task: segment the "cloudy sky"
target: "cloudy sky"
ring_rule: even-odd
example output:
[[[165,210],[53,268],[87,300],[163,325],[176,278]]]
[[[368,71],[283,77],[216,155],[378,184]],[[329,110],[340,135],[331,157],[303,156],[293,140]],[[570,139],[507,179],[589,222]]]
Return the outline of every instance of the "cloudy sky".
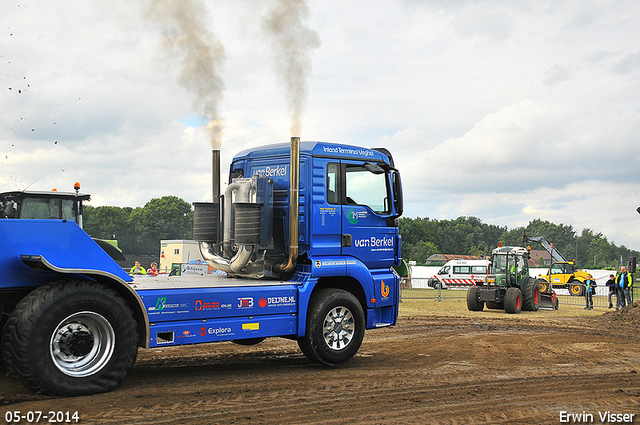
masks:
[[[387,147],[394,155],[405,186],[406,216],[439,219],[476,216],[486,223],[517,228],[536,218],[602,233],[617,244],[640,250],[640,148],[640,11],[639,1],[381,0],[288,0],[297,19],[282,21],[296,30],[301,89],[295,99],[283,79],[284,61],[277,53],[282,39],[275,20],[280,0],[132,1],[86,1],[0,0],[0,191],[21,189],[70,190],[76,180],[92,197],[91,205],[142,206],[151,198],[174,194],[190,202],[211,199],[210,133],[205,125],[215,114],[224,165],[241,149],[290,140],[293,111],[300,112],[301,139],[350,143],[367,147]]]

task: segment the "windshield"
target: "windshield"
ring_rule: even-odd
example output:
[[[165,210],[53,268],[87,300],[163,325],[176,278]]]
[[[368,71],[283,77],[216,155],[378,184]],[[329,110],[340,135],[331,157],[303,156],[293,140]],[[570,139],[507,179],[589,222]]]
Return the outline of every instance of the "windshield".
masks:
[[[386,214],[390,212],[388,203],[386,173],[375,174],[365,169],[364,166],[348,166],[346,170],[346,187],[347,203],[351,204],[366,205],[370,207],[373,211],[379,214]]]

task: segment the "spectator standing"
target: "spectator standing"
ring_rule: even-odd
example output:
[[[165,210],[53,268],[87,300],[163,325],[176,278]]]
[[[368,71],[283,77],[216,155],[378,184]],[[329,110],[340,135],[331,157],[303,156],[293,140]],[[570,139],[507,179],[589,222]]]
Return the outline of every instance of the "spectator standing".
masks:
[[[153,275],[154,276],[158,276],[159,272],[157,269],[157,264],[156,262],[152,262],[150,265],[150,269],[147,270],[147,274]]]
[[[609,309],[613,308],[612,300],[612,296],[616,295],[616,289],[615,276],[612,274],[610,274],[609,279],[606,283],[606,285],[609,291],[608,293]]]
[[[617,292],[618,304],[617,302],[616,311],[619,308],[624,308],[627,304],[631,305],[630,291],[633,283],[631,274],[627,272],[627,268],[623,266],[618,274],[615,279],[616,286]]]
[[[146,270],[142,267],[141,266],[139,261],[135,261],[134,265],[130,270],[129,274],[132,275],[146,275]]]
[[[584,283],[585,287],[585,294],[586,306],[584,309],[590,310],[593,309],[593,296],[595,289],[597,285],[591,274],[588,274],[587,278]]]

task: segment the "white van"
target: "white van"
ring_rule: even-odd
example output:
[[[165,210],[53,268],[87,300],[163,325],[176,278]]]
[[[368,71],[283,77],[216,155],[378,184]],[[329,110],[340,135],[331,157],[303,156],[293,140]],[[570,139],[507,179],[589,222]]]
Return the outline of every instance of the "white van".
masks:
[[[436,288],[441,287],[442,289],[451,288],[467,288],[476,285],[477,282],[484,282],[486,278],[489,260],[451,260],[445,264],[429,282],[428,285]]]

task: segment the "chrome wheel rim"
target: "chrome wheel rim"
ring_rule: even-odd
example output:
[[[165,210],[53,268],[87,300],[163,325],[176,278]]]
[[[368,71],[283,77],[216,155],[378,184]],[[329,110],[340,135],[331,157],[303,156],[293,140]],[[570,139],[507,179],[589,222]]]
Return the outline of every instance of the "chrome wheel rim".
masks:
[[[114,351],[115,343],[115,333],[109,321],[98,313],[87,311],[82,311],[67,317],[57,326],[50,340],[50,354],[54,364],[62,373],[74,377],[83,377],[91,375],[102,369],[110,360]]]
[[[340,306],[338,306],[329,311],[324,319],[323,332],[324,341],[331,350],[338,351],[344,349],[349,345],[355,335],[356,327],[355,320],[352,314],[348,308]]]

